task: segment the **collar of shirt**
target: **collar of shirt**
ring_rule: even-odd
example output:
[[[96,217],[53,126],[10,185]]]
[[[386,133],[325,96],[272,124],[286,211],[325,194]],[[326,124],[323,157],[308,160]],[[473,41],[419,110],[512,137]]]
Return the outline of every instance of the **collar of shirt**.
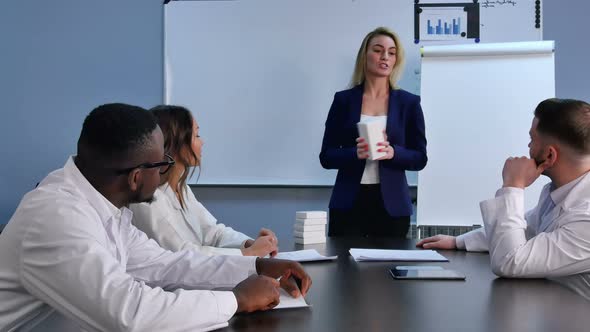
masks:
[[[562,205],[574,187],[588,175],[588,173],[584,173],[583,175],[556,189],[553,188],[553,183],[546,184],[549,186],[550,194],[552,200],[556,207],[557,206]]]
[[[172,189],[168,183],[165,184],[160,186],[159,188],[168,199],[174,208],[178,210],[183,210],[181,205],[176,194],[173,189]]]
[[[64,174],[67,180],[72,182],[80,192],[82,196],[86,198],[89,204],[94,207],[94,208],[99,215],[102,221],[106,223],[113,218],[119,220],[124,216],[131,218],[132,212],[124,207],[120,209],[115,206],[91,185],[77,167],[74,161],[74,156],[71,156],[66,163],[64,167]]]

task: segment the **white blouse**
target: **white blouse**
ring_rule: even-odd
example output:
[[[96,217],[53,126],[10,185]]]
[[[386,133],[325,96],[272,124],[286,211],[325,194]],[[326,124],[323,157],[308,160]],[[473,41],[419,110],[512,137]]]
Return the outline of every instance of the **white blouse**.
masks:
[[[207,255],[242,255],[241,248],[250,237],[222,224],[218,224],[216,219],[195,197],[190,187],[186,186],[185,208],[183,210],[175,193],[167,183],[158,188],[154,194],[154,199],[152,203],[131,204],[130,208],[134,215],[132,222],[135,226],[157,242],[164,248],[173,251],[188,249],[196,249]]]
[[[379,168],[379,160],[374,160],[366,159],[366,162],[363,174],[361,180],[361,184],[376,184],[380,183]],[[361,114],[360,122],[367,122],[378,121],[383,130],[385,130],[387,121],[387,115],[379,116],[372,116]]]

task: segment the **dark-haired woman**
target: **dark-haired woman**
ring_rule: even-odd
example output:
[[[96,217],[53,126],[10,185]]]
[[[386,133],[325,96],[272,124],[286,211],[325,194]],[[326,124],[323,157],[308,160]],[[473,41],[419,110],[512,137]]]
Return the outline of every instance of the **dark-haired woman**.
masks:
[[[169,171],[161,177],[161,184],[154,194],[154,201],[150,203],[132,204],[130,208],[134,213],[133,224],[160,244],[163,248],[173,251],[188,249],[196,249],[207,255],[243,255],[263,257],[267,255],[274,256],[278,250],[278,242],[274,233],[267,229],[261,229],[258,239],[254,240],[244,234],[218,223],[216,219],[196,198],[186,182],[194,169],[200,165],[203,142],[200,137],[198,124],[189,111],[185,107],[161,105],[149,110],[157,117],[159,125],[164,135],[165,149],[176,162]]]

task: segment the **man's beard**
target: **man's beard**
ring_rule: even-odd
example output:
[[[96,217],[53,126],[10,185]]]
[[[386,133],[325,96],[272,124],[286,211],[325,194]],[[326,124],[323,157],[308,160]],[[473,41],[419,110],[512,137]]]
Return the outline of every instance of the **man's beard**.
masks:
[[[142,197],[141,193],[143,188],[143,185],[141,185],[131,198],[130,200],[130,204],[137,203],[145,203],[150,204],[155,201],[154,194],[154,193],[147,197]]]
[[[534,160],[537,167],[538,167],[547,160],[545,158],[540,158],[540,153],[535,154],[537,155],[530,155],[530,158]]]
[[[536,166],[538,167],[546,161],[546,159],[535,158],[531,158],[535,161]]]
[[[538,153],[537,155],[533,156],[530,158],[534,160],[537,167],[538,167],[542,164],[548,159],[545,158],[541,158]],[[547,175],[547,170],[544,170],[541,174],[548,176]]]

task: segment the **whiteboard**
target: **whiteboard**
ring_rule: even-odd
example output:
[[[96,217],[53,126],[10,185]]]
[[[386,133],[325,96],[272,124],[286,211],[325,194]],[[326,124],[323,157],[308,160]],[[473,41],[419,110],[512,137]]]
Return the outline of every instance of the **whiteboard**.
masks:
[[[323,170],[318,158],[327,114],[335,92],[348,88],[356,54],[363,37],[377,26],[388,26],[399,34],[406,48],[407,65],[399,86],[415,94],[420,94],[420,69],[419,44],[414,44],[414,1],[365,0],[237,0],[233,1],[176,1],[165,5],[165,103],[187,106],[197,119],[204,142],[202,167],[199,179],[200,184],[269,185],[333,185],[337,170]],[[542,31],[534,28],[534,0],[504,2],[494,7],[480,7],[481,42],[540,40]],[[408,172],[409,184],[417,184],[416,172]]]
[[[534,110],[540,101],[555,96],[554,42],[550,41],[476,45],[434,46],[425,47],[422,62],[422,104],[425,110],[426,135],[429,146],[428,168],[421,172],[418,188],[417,225],[469,226],[482,224],[479,202],[494,197],[496,190],[502,186],[501,174],[504,162],[508,156],[528,156],[529,131],[534,115]],[[548,182],[547,177],[542,176],[525,191],[525,209],[531,209],[536,205],[542,186]]]

